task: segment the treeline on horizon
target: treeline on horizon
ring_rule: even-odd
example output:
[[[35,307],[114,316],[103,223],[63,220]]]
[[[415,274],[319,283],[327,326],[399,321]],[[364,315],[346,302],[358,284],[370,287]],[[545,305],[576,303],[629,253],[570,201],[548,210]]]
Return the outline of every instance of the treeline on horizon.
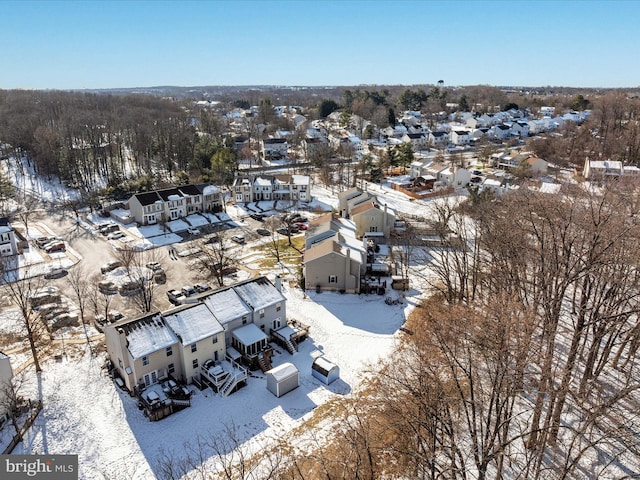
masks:
[[[0,143],[11,146],[14,154],[26,155],[33,163],[36,173],[76,184],[88,192],[104,182],[113,190],[141,191],[159,187],[168,182],[203,181],[228,185],[237,169],[237,159],[228,135],[229,129],[224,113],[238,107],[260,106],[246,133],[255,142],[272,134],[276,128],[293,129],[286,119],[275,116],[274,105],[300,105],[309,120],[323,117],[336,110],[357,115],[381,128],[396,122],[400,113],[406,110],[419,110],[428,117],[442,112],[469,111],[480,113],[494,109],[520,108],[535,111],[542,105],[555,106],[559,110],[592,108],[593,114],[585,128],[567,124],[561,131],[562,135],[534,141],[530,147],[549,162],[561,165],[573,164],[580,167],[586,157],[619,159],[628,164],[636,164],[640,159],[640,134],[637,123],[639,98],[618,89],[592,96],[565,88],[552,95],[525,94],[487,86],[453,88],[438,84],[426,89],[400,86],[372,89],[358,87],[310,90],[277,89],[261,91],[250,89],[246,91],[232,90],[208,98],[220,102],[215,109],[195,109],[194,98],[175,98],[166,96],[30,90],[0,90]],[[266,125],[259,133],[252,131],[259,122]],[[304,135],[296,135],[292,143],[299,143]]]

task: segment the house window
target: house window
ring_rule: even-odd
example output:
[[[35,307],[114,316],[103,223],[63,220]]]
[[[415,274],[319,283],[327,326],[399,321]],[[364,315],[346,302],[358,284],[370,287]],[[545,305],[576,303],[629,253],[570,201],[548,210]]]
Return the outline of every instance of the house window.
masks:
[[[376,232],[378,231],[378,227],[376,226],[370,226],[370,230],[368,231],[372,232]]]
[[[197,369],[198,367],[198,359],[195,359],[192,361],[192,365],[194,369]]]
[[[120,369],[124,368],[123,367],[123,363],[121,359],[119,357],[118,361]]]
[[[168,366],[168,372],[169,374],[173,374],[175,370],[175,368],[174,363],[170,363]]]
[[[147,366],[149,363],[149,361],[148,356],[143,356],[142,358],[142,362],[143,366]]]
[[[242,323],[244,326],[247,322],[247,318],[246,316],[242,318]]]
[[[194,353],[197,351],[197,345],[194,343],[195,344],[191,344],[191,352]]]
[[[263,318],[265,315],[265,313],[264,309],[261,309],[259,312],[260,318]]]
[[[172,356],[172,347],[170,346],[166,348],[166,355],[167,357]]]
[[[330,275],[328,279],[328,283],[331,284],[333,283],[337,283],[338,280],[336,275]]]
[[[281,309],[281,303],[277,303],[276,306],[276,311],[280,311]]]
[[[218,338],[219,337],[215,336],[214,335],[212,343],[214,344],[218,343]]]

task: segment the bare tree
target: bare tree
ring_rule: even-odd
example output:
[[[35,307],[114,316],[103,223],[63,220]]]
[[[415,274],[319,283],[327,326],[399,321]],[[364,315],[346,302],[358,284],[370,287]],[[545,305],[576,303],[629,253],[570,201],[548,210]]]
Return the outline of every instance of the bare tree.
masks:
[[[134,248],[125,247],[118,250],[115,255],[116,258],[126,270],[127,280],[120,288],[121,294],[129,296],[139,311],[143,313],[149,312],[153,308],[156,288],[156,284],[153,271],[147,265],[157,262],[159,255],[155,250],[138,250]]]
[[[14,375],[9,381],[0,383],[0,412],[6,412],[17,434],[20,432],[20,427],[18,423],[18,419],[20,415],[20,411],[24,405],[24,399],[21,393],[26,382],[26,370]]]
[[[83,265],[76,265],[74,268],[70,269],[66,280],[74,294],[76,303],[80,312],[80,316],[89,350],[93,355],[93,353],[87,329],[87,321],[86,317],[87,309],[89,305],[92,292],[92,287],[87,270]]]
[[[194,257],[193,261],[194,268],[207,277],[215,279],[219,287],[225,286],[225,277],[234,267],[236,255],[236,251],[230,247],[228,237],[221,231],[216,234],[218,237],[211,241],[201,240],[197,243],[200,250]]]
[[[16,259],[12,257],[3,257],[2,263],[3,267],[2,275],[0,280],[9,299],[19,310],[18,322],[28,342],[34,363],[35,369],[37,373],[42,371],[39,360],[38,350],[47,337],[47,326],[34,307],[34,302],[38,294],[44,292],[45,284],[42,276],[34,276],[30,269],[21,270],[18,266]]]

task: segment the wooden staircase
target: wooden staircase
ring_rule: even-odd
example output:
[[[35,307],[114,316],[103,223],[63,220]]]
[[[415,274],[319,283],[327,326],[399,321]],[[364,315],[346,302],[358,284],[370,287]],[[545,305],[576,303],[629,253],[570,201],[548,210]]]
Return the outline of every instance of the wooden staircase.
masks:
[[[297,351],[297,347],[290,339],[286,338],[283,339],[283,340],[288,351],[291,355],[295,354]]]
[[[260,352],[258,355],[258,363],[263,373],[267,372],[267,371],[272,369],[272,365],[269,357],[264,354],[264,352]]]

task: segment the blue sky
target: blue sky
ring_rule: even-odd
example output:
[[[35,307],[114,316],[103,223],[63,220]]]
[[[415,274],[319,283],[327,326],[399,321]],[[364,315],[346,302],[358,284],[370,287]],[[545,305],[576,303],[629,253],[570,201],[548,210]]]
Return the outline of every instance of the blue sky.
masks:
[[[481,84],[531,86],[640,87],[640,2],[636,1],[363,1],[89,1],[34,1],[0,0],[0,88],[77,89],[171,85],[184,86],[223,85],[297,85],[432,84],[442,79],[448,86]]]

